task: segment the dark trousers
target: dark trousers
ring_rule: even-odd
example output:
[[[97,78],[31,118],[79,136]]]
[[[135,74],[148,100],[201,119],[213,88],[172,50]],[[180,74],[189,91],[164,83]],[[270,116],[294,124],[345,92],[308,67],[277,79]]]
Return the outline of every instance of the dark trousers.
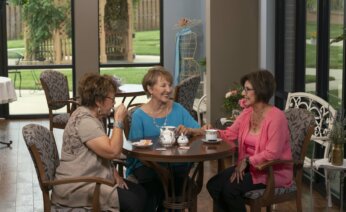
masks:
[[[237,179],[231,183],[230,178],[233,172],[234,172],[235,166],[233,166],[216,175],[209,180],[207,184],[207,188],[209,193],[213,199],[217,207],[217,211],[224,212],[229,212],[233,211],[238,212],[246,212],[246,209],[243,197],[246,192],[253,190],[265,188],[265,184],[253,184],[252,178],[250,172],[246,170],[243,180],[237,183]]]
[[[119,188],[117,188],[119,200],[120,210],[122,212],[141,212],[145,211],[144,208],[146,203],[147,197],[145,189],[141,186],[132,182],[125,180],[127,184],[129,189],[128,190],[117,187]]]
[[[164,208],[163,207],[162,203],[164,199],[164,190],[161,181],[158,176],[154,170],[150,168],[145,166],[140,166],[142,167],[136,168],[133,172],[139,183],[147,192],[147,203],[145,209],[146,212],[156,212],[154,211],[162,212]],[[187,173],[190,164],[179,164],[181,165],[173,164],[175,165],[161,164],[168,167],[165,168],[169,168],[173,175],[174,179],[174,187],[176,195],[180,195],[182,191],[183,181]]]
[[[162,211],[163,209],[162,203],[164,196],[164,192],[161,181],[158,177],[155,171],[150,168],[145,166],[141,166],[141,167],[136,168],[133,173],[138,181],[139,184],[146,190],[147,194],[147,199],[145,207],[143,207],[145,212],[149,212]]]

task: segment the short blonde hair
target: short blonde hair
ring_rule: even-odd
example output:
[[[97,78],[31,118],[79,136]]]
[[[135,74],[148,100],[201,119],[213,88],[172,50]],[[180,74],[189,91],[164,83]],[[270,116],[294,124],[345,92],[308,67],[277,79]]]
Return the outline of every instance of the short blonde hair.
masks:
[[[150,87],[154,86],[157,82],[159,77],[161,77],[166,80],[172,85],[173,83],[173,77],[171,73],[163,67],[161,66],[155,66],[151,68],[150,68],[146,74],[143,78],[142,83],[143,88],[147,95],[150,96],[150,94],[148,90],[148,86]]]

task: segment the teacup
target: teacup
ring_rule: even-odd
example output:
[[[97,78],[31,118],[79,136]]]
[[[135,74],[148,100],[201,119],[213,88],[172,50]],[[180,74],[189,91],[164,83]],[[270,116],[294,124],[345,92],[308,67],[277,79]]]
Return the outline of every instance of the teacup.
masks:
[[[210,141],[217,141],[217,130],[215,129],[208,129],[206,130],[205,131],[205,140]]]

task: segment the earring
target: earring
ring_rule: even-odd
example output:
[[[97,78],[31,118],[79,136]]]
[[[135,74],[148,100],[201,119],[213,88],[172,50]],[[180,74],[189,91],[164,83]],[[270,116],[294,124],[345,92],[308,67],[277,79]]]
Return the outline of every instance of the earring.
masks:
[[[97,111],[100,116],[101,113],[101,109],[102,108],[98,107]]]

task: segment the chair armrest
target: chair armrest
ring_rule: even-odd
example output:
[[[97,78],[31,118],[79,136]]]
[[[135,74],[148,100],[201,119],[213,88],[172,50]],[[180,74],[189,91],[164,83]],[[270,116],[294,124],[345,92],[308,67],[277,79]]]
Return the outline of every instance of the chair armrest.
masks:
[[[87,176],[89,177],[79,177],[62,179],[62,180],[45,181],[42,183],[46,186],[49,185],[53,186],[56,185],[74,183],[81,182],[85,182],[96,183],[93,195],[93,211],[101,211],[100,208],[100,203],[99,199],[100,193],[100,185],[103,184],[110,186],[114,186],[116,182],[115,180],[112,181],[104,178],[96,177],[91,177]]]
[[[253,166],[257,169],[261,171],[262,171],[269,168],[269,167],[280,164],[292,164],[295,162],[291,160],[282,160],[276,159],[278,160],[273,160],[265,162],[256,166]]]
[[[48,185],[54,186],[55,185],[68,184],[72,183],[85,182],[95,183],[108,185],[109,186],[114,186],[116,182],[115,181],[114,179],[113,181],[103,178],[97,177],[93,177],[89,176],[91,177],[79,177],[69,178],[58,180],[48,181],[44,181],[43,184]]]

